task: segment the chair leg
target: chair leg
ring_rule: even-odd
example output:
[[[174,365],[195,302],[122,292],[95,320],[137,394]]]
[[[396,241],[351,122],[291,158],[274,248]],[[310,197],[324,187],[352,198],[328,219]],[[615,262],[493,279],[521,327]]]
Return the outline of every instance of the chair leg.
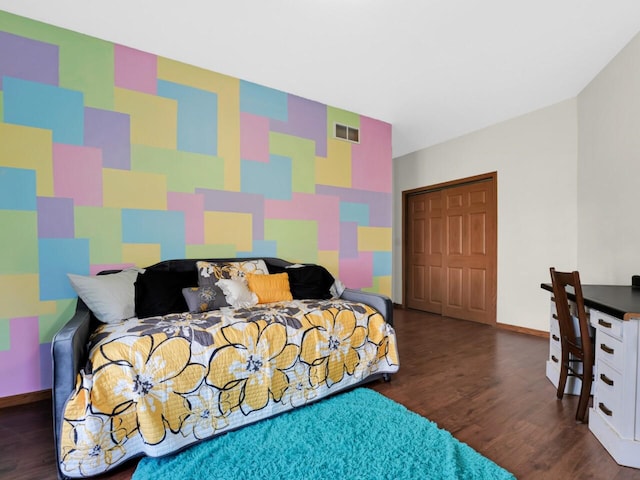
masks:
[[[591,389],[593,378],[593,373],[592,366],[585,365],[584,368],[581,385],[581,389],[579,401],[576,413],[576,421],[584,423],[588,405],[591,394]]]
[[[563,354],[562,358],[560,374],[558,382],[557,391],[557,398],[562,400],[564,393],[567,379],[568,375],[568,354],[566,360]]]

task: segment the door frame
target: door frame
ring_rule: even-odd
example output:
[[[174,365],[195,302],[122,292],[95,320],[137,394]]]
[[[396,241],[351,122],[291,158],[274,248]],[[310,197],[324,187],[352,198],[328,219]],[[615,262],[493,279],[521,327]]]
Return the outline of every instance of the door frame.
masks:
[[[495,274],[493,279],[494,283],[491,287],[495,299],[493,313],[493,325],[497,324],[497,278],[498,274],[497,267],[498,239],[498,206],[497,187],[498,175],[496,170],[488,173],[462,178],[440,183],[408,190],[402,191],[402,297],[402,307],[406,306],[407,284],[407,225],[408,219],[407,208],[409,196],[424,193],[490,180],[492,181],[494,199],[495,199],[495,223],[496,233],[495,250],[493,253]]]

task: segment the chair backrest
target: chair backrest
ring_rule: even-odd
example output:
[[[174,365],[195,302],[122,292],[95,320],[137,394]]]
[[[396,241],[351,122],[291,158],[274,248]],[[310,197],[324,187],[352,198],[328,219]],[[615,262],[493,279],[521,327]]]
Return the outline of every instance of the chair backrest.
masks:
[[[580,350],[583,352],[581,356],[585,359],[591,361],[593,360],[593,351],[589,321],[586,313],[579,273],[578,271],[568,272],[558,272],[552,266],[550,270],[558,320],[560,329],[561,342],[567,342],[571,352],[575,354]],[[569,306],[569,301],[567,289],[568,287],[572,288],[575,299],[576,311],[579,326],[577,332]]]

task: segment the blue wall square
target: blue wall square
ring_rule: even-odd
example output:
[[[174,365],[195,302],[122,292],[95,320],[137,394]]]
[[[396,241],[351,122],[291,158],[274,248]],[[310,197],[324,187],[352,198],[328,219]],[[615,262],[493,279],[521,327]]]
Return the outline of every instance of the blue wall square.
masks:
[[[369,205],[364,203],[344,202],[340,202],[340,222],[354,222],[361,226],[368,226],[370,217],[369,212]]]
[[[181,258],[185,258],[185,226],[184,213],[179,211],[140,210],[134,209],[122,209],[122,241],[126,243],[160,243],[162,260]]]
[[[238,252],[237,255],[241,257],[277,257],[277,242],[270,240],[253,240],[253,250],[250,252]]]
[[[177,100],[178,108],[177,142],[178,150],[217,156],[218,128],[218,98],[217,94],[192,87],[159,80],[158,85],[158,95]]]
[[[82,145],[84,136],[84,98],[81,92],[66,89],[55,86],[7,77],[3,77],[3,98],[4,122],[52,130],[54,142],[76,145]]]
[[[77,295],[68,280],[67,273],[73,273],[83,275],[89,275],[90,270],[89,239],[52,239],[40,239],[38,243],[39,247],[39,261],[40,299],[44,301],[73,298]]]
[[[0,167],[0,209],[9,210],[36,210],[37,206],[36,193],[36,172],[32,170],[4,167]]]
[[[266,117],[277,120],[288,121],[288,95],[284,92],[246,81],[240,81],[240,111]]]
[[[260,194],[269,199],[282,200],[290,200],[292,196],[292,160],[288,157],[276,155],[270,155],[270,160],[268,163],[248,160],[241,160],[241,188],[242,192]]]
[[[392,276],[392,252],[373,252],[373,276]]]

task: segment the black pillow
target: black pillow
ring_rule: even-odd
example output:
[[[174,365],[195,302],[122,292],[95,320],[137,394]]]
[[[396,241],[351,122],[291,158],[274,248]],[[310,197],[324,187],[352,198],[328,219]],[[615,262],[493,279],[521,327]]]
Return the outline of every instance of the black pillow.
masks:
[[[197,286],[198,281],[197,272],[194,267],[193,271],[180,272],[147,270],[139,274],[135,283],[135,310],[138,318],[142,318],[165,315],[171,313],[180,313],[190,311],[182,293],[182,288]]]
[[[306,265],[298,267],[287,267],[283,269],[289,275],[289,280],[290,290],[294,299],[327,299],[332,297],[330,289],[335,280],[331,273],[323,267],[319,265]]]

